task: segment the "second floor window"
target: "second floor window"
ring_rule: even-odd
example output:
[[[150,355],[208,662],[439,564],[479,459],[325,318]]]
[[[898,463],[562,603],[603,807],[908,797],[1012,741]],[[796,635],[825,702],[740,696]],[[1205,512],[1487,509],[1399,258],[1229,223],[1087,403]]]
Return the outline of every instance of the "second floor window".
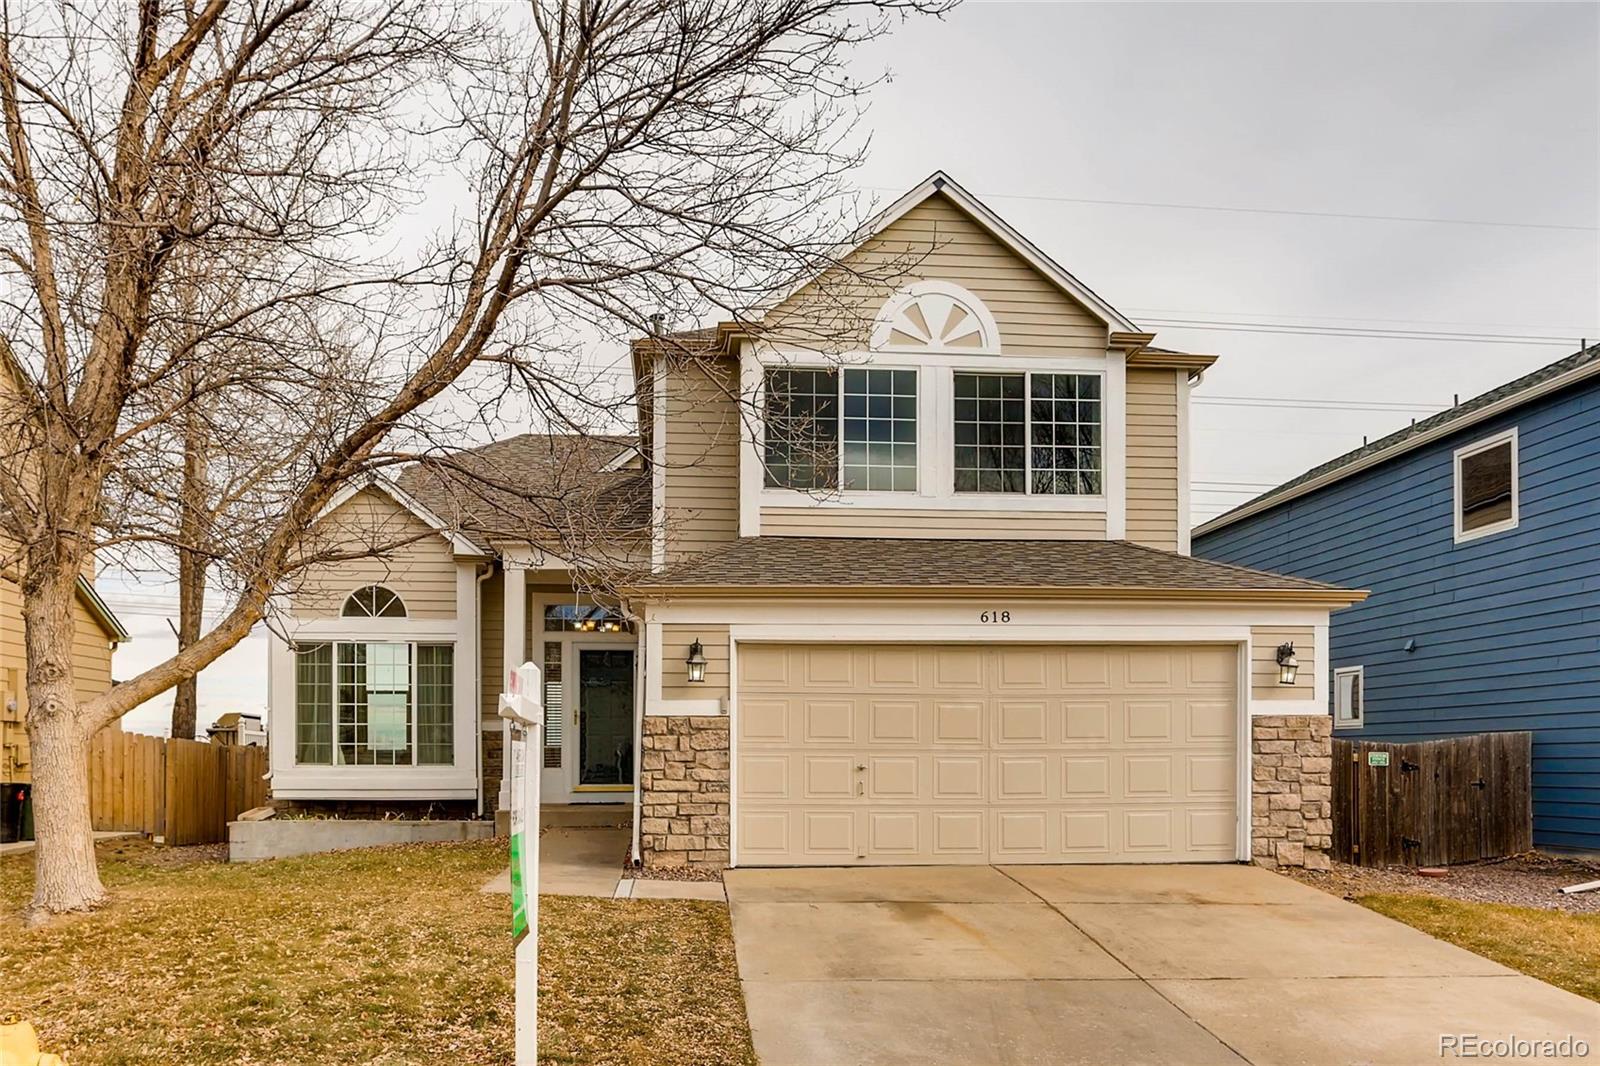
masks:
[[[1051,495],[1099,495],[1102,491],[1102,410],[1100,377],[1092,374],[1027,373],[958,373],[954,375],[954,488],[957,493],[1025,493]]]
[[[829,490],[914,492],[917,488],[917,374],[911,370],[846,368],[842,370],[798,369],[768,369],[765,378],[765,484],[770,487],[810,490]]]

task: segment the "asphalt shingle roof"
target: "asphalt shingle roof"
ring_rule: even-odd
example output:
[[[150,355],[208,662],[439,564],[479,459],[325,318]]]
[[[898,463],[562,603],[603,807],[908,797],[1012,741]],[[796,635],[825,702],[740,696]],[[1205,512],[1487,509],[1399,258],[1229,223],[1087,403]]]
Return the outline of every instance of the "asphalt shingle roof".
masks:
[[[1297,487],[1354,464],[1367,457],[1392,449],[1410,439],[1467,419],[1478,411],[1579,368],[1600,361],[1600,344],[1595,344],[1512,381],[1506,383],[1448,409],[1323,463],[1284,483],[1268,490],[1203,524],[1210,529],[1227,524],[1231,516],[1246,509],[1255,509],[1277,497],[1289,495]]]
[[[637,442],[637,437],[620,435],[526,434],[424,460],[408,468],[399,478],[399,486],[453,528],[491,545],[546,542],[554,538],[568,544],[608,536],[643,536],[650,526],[650,473],[642,470],[605,470],[612,460]]]
[[[1340,592],[1338,586],[1184,556],[1123,541],[854,538],[810,538],[771,536],[741,539],[690,558],[635,583],[641,589],[677,587],[781,587],[1020,588],[1092,590],[1142,589],[1211,592]]]

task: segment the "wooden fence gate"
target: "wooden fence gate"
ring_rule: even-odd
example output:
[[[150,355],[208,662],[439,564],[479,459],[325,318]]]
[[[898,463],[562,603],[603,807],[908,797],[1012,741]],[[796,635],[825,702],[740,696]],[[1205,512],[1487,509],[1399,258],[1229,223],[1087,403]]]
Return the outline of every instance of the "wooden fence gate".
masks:
[[[226,824],[244,811],[266,803],[268,759],[266,748],[233,746],[104,730],[92,739],[89,752],[92,825],[96,831],[137,831],[175,845],[225,842]]]
[[[1418,866],[1441,865],[1516,854],[1532,849],[1531,760],[1532,736],[1529,732],[1503,732],[1408,743],[1392,743],[1338,739],[1333,740],[1333,857],[1368,867],[1395,864]]]

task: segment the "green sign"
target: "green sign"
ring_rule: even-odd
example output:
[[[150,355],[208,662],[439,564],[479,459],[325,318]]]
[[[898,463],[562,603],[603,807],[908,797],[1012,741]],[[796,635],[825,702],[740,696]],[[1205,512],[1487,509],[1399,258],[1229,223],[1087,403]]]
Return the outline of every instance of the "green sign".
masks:
[[[1383,751],[1369,751],[1367,754],[1367,762],[1370,767],[1388,767],[1390,764],[1390,753]]]
[[[519,945],[529,932],[528,899],[524,882],[525,848],[538,846],[536,832],[531,841],[526,831],[524,804],[527,785],[526,747],[520,727],[513,727],[509,750],[509,763],[512,808],[511,812],[510,869],[511,874],[513,939]]]

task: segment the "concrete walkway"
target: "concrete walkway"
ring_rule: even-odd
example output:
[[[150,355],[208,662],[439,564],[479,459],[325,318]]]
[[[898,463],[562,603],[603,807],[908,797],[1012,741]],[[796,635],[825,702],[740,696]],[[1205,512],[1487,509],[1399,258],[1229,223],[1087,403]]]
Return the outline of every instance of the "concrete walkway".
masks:
[[[1600,1007],[1342,900],[1255,867],[1227,866],[996,867],[731,871],[726,874],[740,972],[758,1057],[764,1066],[871,1066],[1073,1064],[1409,1064],[1440,1061],[1442,1035],[1530,1039],[1577,1037],[1600,1056]]]
[[[0,856],[20,855],[32,852],[35,846],[35,842],[30,840],[0,844]],[[120,838],[138,836],[138,833],[119,831],[94,831],[93,836],[95,842]]]
[[[631,830],[626,827],[572,826],[548,823],[540,839],[540,894],[627,899],[689,899],[722,901],[726,898],[721,881],[674,881],[623,877],[623,866],[631,841]],[[484,893],[510,893],[510,872],[506,869],[481,887]]]

